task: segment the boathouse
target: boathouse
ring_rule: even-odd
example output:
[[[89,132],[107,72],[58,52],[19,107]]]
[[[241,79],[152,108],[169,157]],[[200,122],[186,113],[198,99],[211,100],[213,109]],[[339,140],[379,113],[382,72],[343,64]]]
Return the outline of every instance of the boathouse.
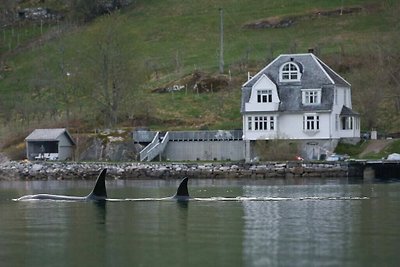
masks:
[[[71,136],[65,128],[58,128],[54,129],[36,129],[29,135],[25,138],[26,144],[26,153],[27,159],[32,160],[65,160],[73,158],[73,154],[75,143]]]

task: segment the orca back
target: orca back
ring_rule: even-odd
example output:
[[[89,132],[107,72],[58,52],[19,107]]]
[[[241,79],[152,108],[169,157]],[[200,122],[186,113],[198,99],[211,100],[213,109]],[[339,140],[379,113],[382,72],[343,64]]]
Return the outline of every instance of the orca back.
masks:
[[[173,197],[174,198],[178,200],[188,200],[190,198],[187,185],[188,181],[188,178],[186,177],[182,179],[176,193]]]
[[[105,181],[107,170],[105,167],[98,176],[93,190],[87,197],[87,199],[96,200],[103,200],[107,198],[107,193],[105,183]]]

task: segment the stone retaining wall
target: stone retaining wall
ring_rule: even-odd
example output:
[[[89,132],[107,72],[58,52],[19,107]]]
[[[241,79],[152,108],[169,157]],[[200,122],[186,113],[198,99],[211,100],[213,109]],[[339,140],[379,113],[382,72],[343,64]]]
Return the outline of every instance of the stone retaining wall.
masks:
[[[95,179],[99,171],[103,168],[108,168],[108,179],[179,179],[186,176],[190,178],[215,179],[226,178],[230,179],[241,178],[259,179],[278,178],[313,177],[348,177],[348,167],[347,163],[317,163],[295,162],[280,162],[258,163],[251,164],[245,163],[135,163],[70,163],[48,162],[9,162],[0,164],[0,180],[17,180],[15,179],[40,180],[71,179]]]

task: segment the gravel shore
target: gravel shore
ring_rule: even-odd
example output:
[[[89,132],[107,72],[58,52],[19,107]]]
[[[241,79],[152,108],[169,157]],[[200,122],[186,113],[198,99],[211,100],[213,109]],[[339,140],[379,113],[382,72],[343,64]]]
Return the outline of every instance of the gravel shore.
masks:
[[[9,161],[0,164],[0,180],[14,180],[18,179],[29,180],[46,180],[69,179],[95,179],[99,171],[104,168],[108,168],[108,179],[179,179],[185,176],[190,178],[213,179],[228,178],[226,179],[245,178],[257,179],[280,178],[311,177],[347,177],[348,173],[348,164],[341,162],[315,163],[304,162],[298,161],[294,162],[242,163],[244,162],[214,163],[146,163],[131,162],[129,163],[117,163],[95,162],[86,163],[68,162],[49,162]]]

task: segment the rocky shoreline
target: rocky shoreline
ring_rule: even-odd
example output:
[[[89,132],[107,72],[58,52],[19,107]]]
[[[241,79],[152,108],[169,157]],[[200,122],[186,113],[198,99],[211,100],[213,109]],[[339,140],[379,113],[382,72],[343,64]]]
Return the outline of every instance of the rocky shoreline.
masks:
[[[308,162],[288,162],[246,163],[242,162],[218,163],[140,163],[136,162],[124,163],[90,162],[92,163],[62,162],[48,162],[8,161],[0,164],[0,180],[51,180],[74,179],[95,179],[99,171],[103,168],[108,168],[108,179],[179,179],[186,176],[190,178],[209,179],[254,179],[315,177],[319,178],[328,177],[347,177],[349,170],[347,162],[326,162],[322,163]]]

